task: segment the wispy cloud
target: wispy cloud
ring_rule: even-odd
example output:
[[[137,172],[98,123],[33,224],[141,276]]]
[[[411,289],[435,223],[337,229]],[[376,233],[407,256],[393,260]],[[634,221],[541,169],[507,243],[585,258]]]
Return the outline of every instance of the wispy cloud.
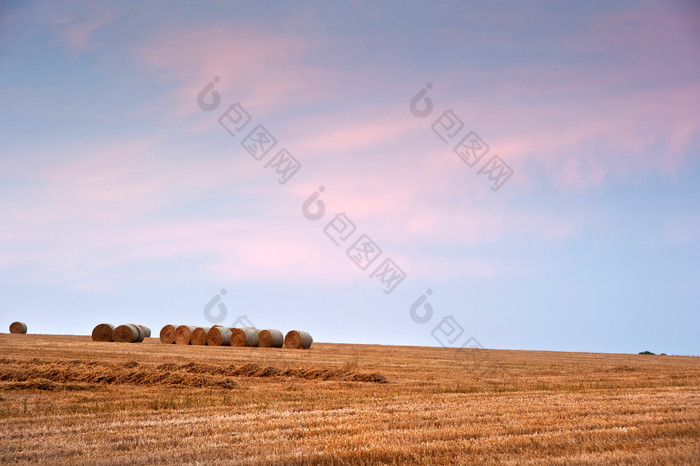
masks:
[[[116,21],[120,15],[117,9],[112,5],[83,2],[78,4],[45,4],[40,10],[40,14],[48,24],[52,26],[52,30],[56,43],[63,46],[71,55],[95,49],[98,45],[95,35]]]
[[[200,110],[193,104],[195,95],[216,76],[221,78],[220,90],[236,96],[250,107],[260,111],[278,110],[291,103],[307,102],[317,96],[333,82],[334,73],[306,64],[305,55],[314,45],[314,41],[304,36],[278,35],[250,28],[233,28],[221,25],[198,28],[191,28],[185,31],[164,31],[156,35],[146,43],[139,44],[134,58],[162,75],[161,80],[178,79],[180,83],[175,92],[176,103],[173,116],[182,116]]]

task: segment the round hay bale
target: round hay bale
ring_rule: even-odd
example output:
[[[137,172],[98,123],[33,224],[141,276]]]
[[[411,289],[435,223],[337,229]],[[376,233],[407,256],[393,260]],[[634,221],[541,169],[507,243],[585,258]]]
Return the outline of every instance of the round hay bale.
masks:
[[[312,345],[313,340],[310,334],[304,331],[291,330],[293,331],[289,331],[285,337],[284,343],[285,347],[289,348],[298,349],[307,349]]]
[[[230,342],[231,346],[246,346],[253,347],[258,346],[258,336],[259,330],[252,328],[246,327],[248,328],[236,328],[232,330],[231,335]]]
[[[284,336],[281,331],[273,329],[264,329],[266,330],[261,330],[258,337],[259,339],[258,345],[261,347],[271,347],[282,348],[284,341]]]
[[[144,331],[145,337],[146,338],[150,338],[151,336],[151,329],[148,327],[141,325],[138,326]]]
[[[144,328],[137,324],[132,324],[130,325],[134,325],[137,329],[139,333],[139,337],[137,341],[138,342],[143,342],[146,336],[146,333]]]
[[[175,344],[181,344],[188,345],[191,341],[191,337],[196,327],[184,325],[181,325],[177,327],[175,335]]]
[[[113,340],[114,325],[107,323],[101,323],[94,327],[93,331],[91,336],[93,341],[108,342],[112,342]]]
[[[161,330],[159,335],[161,343],[168,344],[175,344],[175,338],[176,326],[170,324],[166,324]]]
[[[132,325],[137,328],[138,334],[138,338],[136,342],[141,342],[144,340],[145,336],[145,331],[143,327],[137,324],[134,324],[132,323],[128,325]]]
[[[142,334],[138,326],[131,324],[126,324],[118,326],[114,331],[113,334],[113,340],[116,342],[127,342],[131,343],[135,342],[139,342]]]
[[[27,327],[26,323],[17,321],[11,324],[9,328],[11,334],[26,334],[27,332]]]
[[[192,332],[190,344],[195,345],[207,345],[207,339],[208,333],[210,329],[209,327],[198,327]]]
[[[212,346],[230,346],[231,334],[231,330],[228,328],[220,326],[213,326],[209,331],[207,335],[207,345]]]

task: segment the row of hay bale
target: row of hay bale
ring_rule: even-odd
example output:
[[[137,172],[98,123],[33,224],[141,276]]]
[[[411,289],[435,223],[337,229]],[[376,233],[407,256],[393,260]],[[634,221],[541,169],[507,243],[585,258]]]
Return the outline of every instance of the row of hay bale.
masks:
[[[101,323],[94,327],[92,334],[92,341],[111,342],[123,342],[134,343],[141,342],[146,338],[151,337],[151,329],[145,326],[134,324],[125,324],[115,327],[114,325],[107,323]]]
[[[160,341],[165,344],[204,345],[212,346],[265,347],[284,347],[298,349],[308,349],[311,345],[313,340],[310,334],[304,331],[291,330],[285,337],[281,331],[274,329],[266,329],[262,330],[250,327],[240,328],[230,328],[217,325],[210,327],[200,327],[185,325],[176,326],[168,324],[161,329],[160,336]]]
[[[27,325],[26,323],[17,321],[12,323],[9,328],[11,334],[26,334],[27,332]]]

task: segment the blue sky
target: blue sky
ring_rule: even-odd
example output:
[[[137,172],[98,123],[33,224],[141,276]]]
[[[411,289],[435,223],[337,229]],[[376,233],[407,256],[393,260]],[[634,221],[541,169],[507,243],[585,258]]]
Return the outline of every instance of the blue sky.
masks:
[[[207,325],[203,307],[222,290],[228,325],[243,315],[259,327],[309,330],[317,341],[460,346],[472,337],[488,348],[699,354],[700,304],[700,39],[700,9],[691,2],[431,2],[258,2],[252,4],[232,2],[9,2],[0,7],[0,322],[24,321],[34,333],[89,333],[98,322],[140,322],[158,331],[165,323]],[[278,142],[259,162],[246,151],[242,141],[259,124]],[[455,144],[472,131],[490,148],[472,167],[454,153]],[[346,251],[364,234],[382,251],[363,271]],[[217,121],[235,103],[252,117],[239,134],[231,134]],[[341,212],[357,227],[339,247],[323,231]],[[282,148],[302,166],[282,184],[272,162]],[[323,217],[310,221],[302,212],[302,205],[322,185]],[[424,118],[414,116],[408,104],[426,85],[433,110]],[[221,104],[210,112],[199,107],[197,96],[211,82]],[[376,272],[388,259],[406,278],[382,284]]]

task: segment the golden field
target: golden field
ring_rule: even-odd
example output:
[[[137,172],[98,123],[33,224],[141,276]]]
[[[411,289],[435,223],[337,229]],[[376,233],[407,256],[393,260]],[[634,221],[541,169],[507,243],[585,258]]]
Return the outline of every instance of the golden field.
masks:
[[[156,338],[133,344],[92,342],[87,336],[24,335],[0,334],[0,462],[121,464],[126,463],[367,464],[700,464],[700,357],[487,350],[314,343],[309,350],[162,345]]]

